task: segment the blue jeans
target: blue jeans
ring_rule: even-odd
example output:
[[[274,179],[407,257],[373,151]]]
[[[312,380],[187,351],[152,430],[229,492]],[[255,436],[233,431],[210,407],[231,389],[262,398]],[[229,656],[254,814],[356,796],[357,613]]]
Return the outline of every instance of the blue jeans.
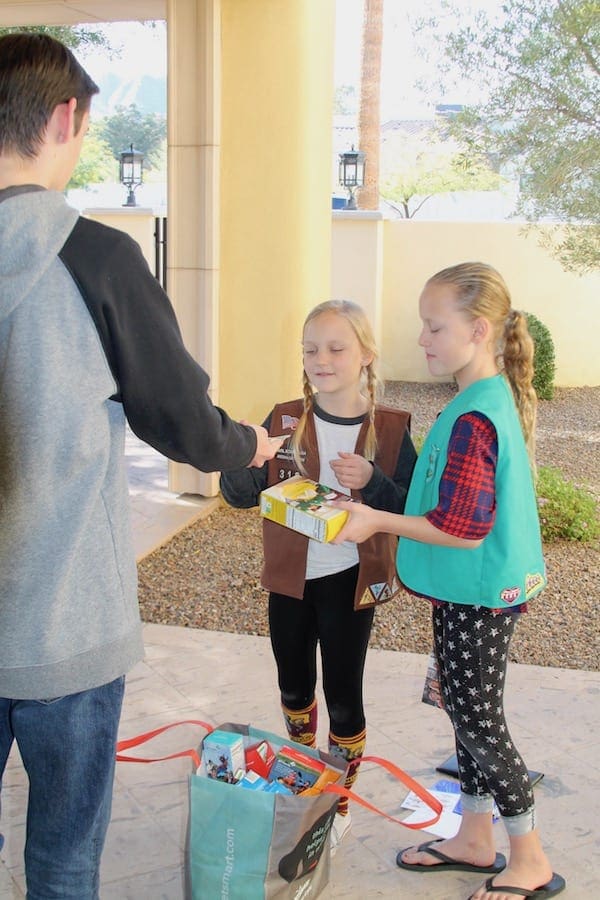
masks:
[[[115,751],[125,680],[123,676],[110,683],[84,692],[48,700],[12,700],[0,697],[0,780],[14,739],[17,743],[29,780],[25,858],[25,868],[28,900],[98,900],[100,859],[110,818],[115,764]]]

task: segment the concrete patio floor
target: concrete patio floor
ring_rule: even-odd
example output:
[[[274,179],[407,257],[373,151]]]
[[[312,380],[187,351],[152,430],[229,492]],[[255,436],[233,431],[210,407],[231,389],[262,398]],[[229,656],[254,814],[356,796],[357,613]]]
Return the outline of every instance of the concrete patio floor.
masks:
[[[600,898],[600,859],[597,823],[600,776],[600,732],[598,726],[600,673],[511,664],[505,701],[512,733],[530,768],[546,773],[535,789],[542,837],[555,869],[567,879],[566,899]],[[217,724],[227,721],[246,723],[281,733],[274,665],[268,638],[155,625],[145,625],[146,659],[129,674],[120,733],[122,739],[179,720],[198,719]],[[187,815],[188,760],[175,760],[146,765],[117,763],[112,820],[102,864],[101,900],[184,900],[183,855]],[[369,650],[365,680],[369,754],[387,757],[429,788],[440,776],[434,769],[453,752],[451,729],[444,713],[420,702],[427,657],[390,651]],[[399,870],[394,862],[398,849],[432,837],[426,832],[415,832],[353,805],[353,825],[332,862],[330,883],[321,896],[323,900],[393,898],[436,900],[466,899],[482,880],[482,876],[456,873],[422,875]],[[175,497],[167,491],[165,461],[131,437],[128,442],[131,493],[138,557],[159,545],[180,527],[211,510],[214,502]],[[6,840],[0,854],[0,899],[24,898],[23,852],[27,782],[15,747],[11,755],[3,781],[1,830]],[[358,783],[359,793],[391,815],[404,815],[400,807],[408,790],[372,764],[363,765]],[[139,755],[158,756],[197,745],[204,733],[200,727],[186,725],[161,735]],[[496,825],[499,850],[508,846],[501,825]],[[326,746],[325,716],[319,729],[319,745]]]

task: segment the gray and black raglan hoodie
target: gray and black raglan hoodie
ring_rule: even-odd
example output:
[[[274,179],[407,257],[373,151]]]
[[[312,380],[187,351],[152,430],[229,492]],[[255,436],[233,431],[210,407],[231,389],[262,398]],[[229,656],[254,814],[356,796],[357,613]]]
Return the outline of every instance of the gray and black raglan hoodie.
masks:
[[[123,233],[78,216],[59,193],[32,186],[0,190],[0,696],[11,698],[51,698],[99,686],[127,672],[143,656],[124,454],[125,420],[139,437],[170,458],[207,471],[234,469],[248,464],[255,454],[256,440],[253,430],[234,422],[206,396],[210,378],[185,350],[171,304],[144,262],[139,246]]]

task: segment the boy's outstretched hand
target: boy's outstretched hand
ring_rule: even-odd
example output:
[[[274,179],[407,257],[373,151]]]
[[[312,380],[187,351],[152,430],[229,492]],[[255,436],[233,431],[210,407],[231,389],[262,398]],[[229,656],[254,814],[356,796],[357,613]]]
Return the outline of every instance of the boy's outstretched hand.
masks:
[[[342,501],[331,501],[328,505],[349,512],[349,517],[341,530],[331,543],[337,544],[347,541],[361,543],[380,530],[378,526],[378,517],[379,511],[361,503]]]
[[[257,443],[255,455],[247,467],[260,467],[267,461],[273,458],[283,443],[287,436],[282,436],[275,438],[269,436],[267,430],[262,426],[242,421],[241,424],[248,425],[255,430],[257,438]]]

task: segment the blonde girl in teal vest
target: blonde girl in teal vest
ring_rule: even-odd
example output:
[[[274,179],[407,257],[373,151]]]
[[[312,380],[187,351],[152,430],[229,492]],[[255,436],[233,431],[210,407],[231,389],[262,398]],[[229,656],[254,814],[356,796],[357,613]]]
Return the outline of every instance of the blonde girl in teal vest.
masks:
[[[523,314],[512,309],[508,289],[498,272],[484,263],[464,263],[441,271],[427,281],[418,304],[423,325],[420,340],[432,376],[453,376],[459,391],[435,422],[418,457],[403,516],[371,508],[363,504],[352,504],[349,521],[336,540],[362,542],[378,531],[399,536],[397,563],[400,578],[410,591],[431,601],[434,641],[443,700],[455,733],[463,812],[457,836],[401,850],[396,860],[400,868],[422,873],[449,870],[484,873],[490,876],[469,900],[519,900],[523,897],[551,898],[565,889],[565,879],[553,872],[537,832],[533,793],[527,769],[510,736],[504,716],[503,695],[510,639],[518,616],[546,584],[533,477],[536,398],[532,385],[534,349]],[[510,859],[495,851],[492,818],[494,800],[500,811],[510,843]]]

